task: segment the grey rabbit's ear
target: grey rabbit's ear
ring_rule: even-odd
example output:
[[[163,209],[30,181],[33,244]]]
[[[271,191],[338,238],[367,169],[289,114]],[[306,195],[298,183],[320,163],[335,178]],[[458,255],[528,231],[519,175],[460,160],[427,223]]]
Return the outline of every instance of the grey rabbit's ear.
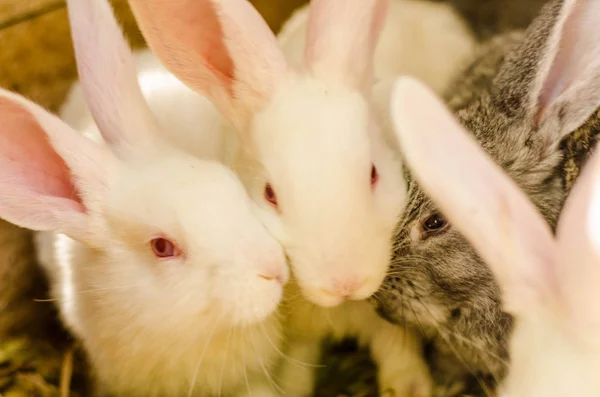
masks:
[[[500,106],[508,112],[521,112],[533,130],[549,128],[558,140],[583,124],[600,105],[600,34],[600,0],[554,0],[546,5],[539,16],[528,29],[524,41],[519,48],[508,57],[496,79],[494,86],[496,96],[501,101]]]
[[[409,77],[400,77],[394,85],[391,101],[392,123],[405,159],[417,181],[425,191],[434,201],[454,227],[462,233],[491,268],[503,292],[504,309],[516,315],[535,309],[555,292],[552,277],[555,244],[550,227],[538,210],[518,186],[452,115],[442,102],[425,84]]]

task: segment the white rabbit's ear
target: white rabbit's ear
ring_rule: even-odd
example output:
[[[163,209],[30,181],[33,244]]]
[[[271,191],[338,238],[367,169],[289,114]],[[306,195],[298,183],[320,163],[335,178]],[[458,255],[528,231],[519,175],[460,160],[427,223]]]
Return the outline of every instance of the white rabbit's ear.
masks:
[[[41,231],[53,230],[64,233],[81,240],[93,240],[94,231],[90,226],[89,209],[105,196],[107,187],[105,170],[114,159],[99,146],[74,131],[59,119],[32,102],[22,97],[0,89],[0,217],[22,227]]]
[[[449,220],[470,242],[495,274],[503,291],[506,309],[512,312],[526,310],[527,305],[539,303],[540,295],[552,294],[553,282],[552,262],[555,245],[550,227],[527,197],[454,118],[439,99],[424,84],[406,76],[396,82],[392,95],[392,115],[394,127],[407,163],[416,179]]]
[[[312,0],[310,4],[305,55],[306,66],[318,77],[339,81],[355,89],[369,90],[373,82],[373,56],[390,4],[390,0]]]
[[[597,49],[600,38],[600,30],[597,25],[600,20],[600,0],[557,0],[548,3],[529,29],[522,45],[512,56],[499,78],[501,82],[500,94],[506,101],[506,107],[516,110],[526,109],[534,131],[548,123],[549,127],[555,135],[553,141],[557,142],[564,136],[583,124],[600,105],[600,53]]]
[[[108,0],[68,0],[67,5],[79,76],[84,94],[93,116],[103,137],[107,143],[118,150],[135,148],[148,143],[157,131],[157,124],[143,96],[138,82],[136,65],[130,48],[116,20]]]
[[[584,330],[587,334],[600,332],[600,183],[600,152],[595,152],[583,169],[566,202],[557,227],[557,235],[559,250],[559,266],[556,279],[560,280],[561,297],[568,308],[570,316],[570,321],[575,329]]]
[[[129,0],[140,27],[150,47],[172,73],[193,89],[211,98],[222,113],[237,126],[244,125],[252,114],[260,109],[271,97],[279,80],[287,70],[286,62],[273,33],[260,15],[247,0]]]

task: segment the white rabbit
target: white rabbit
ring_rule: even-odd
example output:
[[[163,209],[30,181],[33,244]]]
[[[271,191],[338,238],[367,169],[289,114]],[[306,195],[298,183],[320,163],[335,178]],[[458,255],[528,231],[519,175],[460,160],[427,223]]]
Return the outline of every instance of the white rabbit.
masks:
[[[68,10],[83,93],[101,133],[102,143],[88,139],[42,108],[16,94],[0,90],[0,217],[21,226],[41,232],[41,258],[64,322],[82,342],[90,358],[98,383],[98,394],[138,396],[227,395],[264,396],[280,394],[270,384],[269,374],[279,356],[280,325],[276,311],[289,273],[281,247],[256,217],[254,205],[233,172],[218,162],[200,160],[174,147],[154,118],[137,84],[134,60],[106,0],[68,0]]]
[[[537,397],[600,396],[600,295],[600,153],[592,153],[567,199],[558,223],[556,239],[541,213],[514,181],[492,159],[424,84],[410,78],[401,78],[396,85],[392,103],[394,122],[403,152],[415,178],[440,208],[444,215],[469,241],[493,271],[501,288],[504,308],[516,318],[510,341],[510,363],[508,375],[499,387],[499,397]],[[547,92],[542,104],[567,104],[579,99],[582,90],[588,93],[587,100],[597,103],[598,91],[590,92],[589,86],[573,85],[567,83]],[[572,65],[572,69],[563,69],[568,75],[586,78],[598,75],[598,63],[581,63],[569,58],[564,64]],[[599,15],[600,9],[593,1],[569,1],[563,11],[567,14],[574,9],[592,15]],[[582,105],[578,114],[556,132],[557,136],[569,131],[571,123],[581,123],[595,108]],[[579,37],[577,45],[591,45],[598,40],[598,33]],[[550,106],[541,117],[542,122],[554,117],[559,110]],[[590,18],[583,25],[587,29],[593,27],[594,19]],[[570,39],[577,37],[578,29],[572,29]],[[576,3],[587,6],[570,8]]]
[[[377,79],[386,81],[400,75],[410,75],[423,81],[437,93],[441,94],[446,88],[450,80],[472,55],[476,46],[476,40],[469,27],[453,6],[446,2],[433,2],[425,0],[391,0],[389,10],[374,55],[374,74]],[[304,54],[309,18],[310,2],[295,11],[283,25],[278,35],[278,41],[286,58],[291,65],[301,69],[304,64]],[[337,12],[345,12],[341,6]]]
[[[405,188],[400,162],[396,152],[387,145],[381,132],[373,98],[372,54],[389,5],[385,0],[318,0],[312,2],[308,33],[307,70],[292,70],[284,58],[275,37],[257,11],[246,0],[175,2],[129,0],[133,11],[150,47],[167,68],[193,89],[209,98],[238,134],[240,144],[232,162],[250,194],[259,207],[262,221],[284,246],[294,271],[294,279],[309,302],[299,302],[290,310],[289,333],[300,341],[288,353],[301,362],[315,362],[319,352],[314,347],[324,333],[355,334],[363,341],[387,347],[372,350],[380,368],[381,389],[393,389],[400,396],[427,394],[430,386],[429,375],[416,337],[379,319],[366,302],[344,302],[366,299],[378,288],[387,271],[392,230],[403,203]],[[282,373],[283,388],[293,395],[307,395],[312,387],[310,368],[291,364]],[[336,307],[328,311],[317,306]]]
[[[237,159],[237,170],[255,201],[260,204],[263,219],[283,244],[294,266],[295,275],[304,293],[311,301],[324,306],[334,306],[347,299],[364,299],[377,289],[386,271],[389,253],[389,237],[404,196],[404,186],[399,159],[383,142],[378,122],[372,113],[371,92],[373,85],[372,54],[385,18],[388,2],[384,0],[318,0],[312,2],[307,51],[308,71],[300,73],[290,70],[273,34],[255,9],[245,0],[214,1],[202,0],[193,3],[131,0],[130,3],[149,45],[166,66],[188,86],[209,97],[239,134],[241,144]]]

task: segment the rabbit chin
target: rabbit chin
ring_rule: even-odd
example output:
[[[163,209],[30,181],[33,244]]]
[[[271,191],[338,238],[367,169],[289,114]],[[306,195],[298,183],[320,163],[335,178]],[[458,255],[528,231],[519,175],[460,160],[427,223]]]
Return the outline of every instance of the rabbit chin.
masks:
[[[269,281],[258,278],[255,281],[243,280],[243,284],[238,286],[230,285],[226,288],[220,288],[217,292],[217,299],[219,303],[214,306],[215,310],[222,322],[222,326],[245,326],[258,323],[265,320],[275,313],[281,301],[283,292],[283,285],[274,281]]]
[[[324,307],[334,307],[339,305],[348,300],[364,300],[370,297],[379,287],[384,277],[384,272],[380,275],[371,274],[361,276],[355,275],[354,277],[348,272],[342,272],[343,276],[338,283],[334,282],[320,285],[314,282],[314,278],[303,279],[300,275],[296,277],[297,282],[301,289],[303,296],[312,303]],[[322,278],[318,278],[315,280],[322,280]]]

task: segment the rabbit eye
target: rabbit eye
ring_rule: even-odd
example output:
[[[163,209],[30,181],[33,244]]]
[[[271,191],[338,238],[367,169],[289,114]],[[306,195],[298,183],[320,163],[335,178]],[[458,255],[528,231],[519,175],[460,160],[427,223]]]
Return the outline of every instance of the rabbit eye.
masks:
[[[176,247],[174,243],[169,240],[165,238],[160,237],[152,239],[150,243],[152,250],[154,254],[157,258],[167,258],[179,256],[180,254],[179,250]]]
[[[423,223],[422,228],[425,233],[439,232],[447,228],[448,223],[444,217],[439,213],[435,213],[425,219]]]
[[[275,192],[270,183],[267,183],[265,187],[264,194],[265,199],[272,205],[277,208],[277,198]]]
[[[371,170],[371,185],[374,186],[377,182],[379,178],[379,175],[375,166],[376,165],[372,165]]]

